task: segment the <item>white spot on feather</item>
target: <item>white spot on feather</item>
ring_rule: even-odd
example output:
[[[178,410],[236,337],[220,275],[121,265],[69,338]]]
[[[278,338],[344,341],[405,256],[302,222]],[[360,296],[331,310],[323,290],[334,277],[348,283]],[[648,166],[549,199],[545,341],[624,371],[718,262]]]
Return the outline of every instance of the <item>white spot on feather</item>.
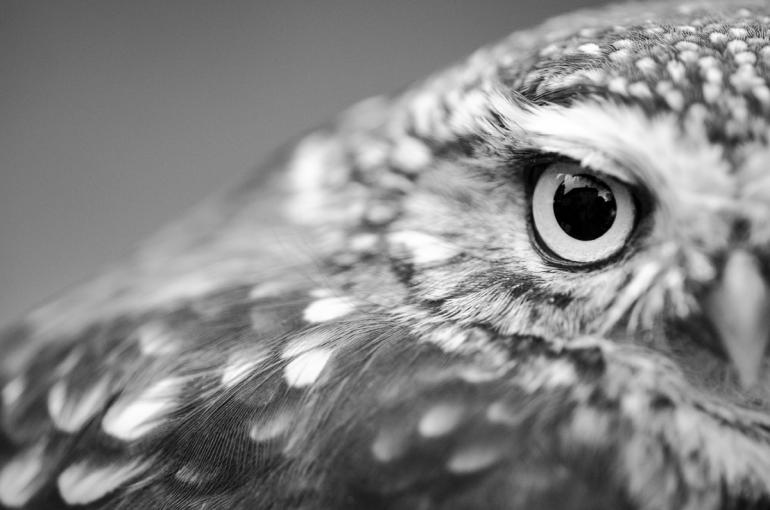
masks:
[[[746,51],[747,45],[745,41],[741,40],[732,40],[727,43],[727,48],[731,53],[735,54]]]
[[[327,344],[331,339],[328,331],[324,330],[309,330],[290,340],[285,347],[281,355],[282,359],[288,359],[293,358],[308,351]]]
[[[615,41],[611,44],[616,48],[620,49],[622,48],[624,49],[633,47],[634,45],[633,41],[629,39],[620,39]]]
[[[737,64],[741,65],[746,64],[754,64],[756,61],[756,55],[751,52],[745,51],[735,54],[734,58]]]
[[[596,38],[599,34],[599,30],[593,27],[587,27],[579,30],[578,34],[580,37],[587,38]]]
[[[756,75],[756,71],[752,65],[741,65],[730,77],[731,84],[738,90],[742,92],[750,91],[752,88],[764,86],[765,84],[763,79]]]
[[[626,95],[628,91],[628,82],[626,78],[621,76],[616,76],[609,80],[607,85],[609,90],[614,93],[622,95]]]
[[[175,479],[187,484],[197,485],[201,485],[211,480],[213,476],[216,476],[216,472],[205,472],[200,470],[199,467],[191,464],[187,464],[179,468],[174,475]]]
[[[417,231],[412,231],[406,230],[392,233],[388,237],[388,241],[395,246],[406,250],[411,256],[413,262],[418,265],[438,263],[446,261],[459,253],[458,248],[432,235]]]
[[[312,297],[319,299],[334,296],[335,294],[333,290],[328,288],[316,288],[309,291],[308,290],[308,294]]]
[[[738,39],[742,39],[747,37],[748,36],[748,32],[745,28],[739,27],[729,28],[728,32],[731,37]]]
[[[686,50],[679,53],[679,58],[682,62],[689,63],[693,63],[697,61],[700,55],[695,51]]]
[[[2,394],[2,399],[4,406],[11,407],[15,405],[23,394],[26,385],[23,376],[17,376],[11,380],[3,387]]]
[[[488,382],[499,379],[502,374],[500,370],[492,370],[478,366],[470,365],[459,370],[458,375],[461,379],[472,384],[476,384]]]
[[[355,148],[357,152],[355,154],[359,165],[364,168],[371,168],[381,166],[385,164],[388,154],[389,147],[380,140],[373,138],[367,138],[360,146],[356,146]]]
[[[499,401],[491,404],[487,409],[485,416],[491,423],[502,424],[510,426],[519,426],[529,414],[523,410],[514,408],[503,402]]]
[[[457,452],[448,460],[447,465],[448,470],[456,474],[470,474],[488,468],[497,462],[502,455],[502,451],[499,447],[491,446],[474,446],[465,448]]]
[[[0,503],[11,508],[24,506],[45,481],[43,474],[45,463],[45,443],[40,443],[17,455],[0,470]]]
[[[681,41],[675,44],[676,49],[681,52],[687,51],[691,51],[693,52],[699,49],[698,45],[690,41]]]
[[[264,419],[259,420],[252,424],[249,431],[249,437],[253,440],[259,442],[267,441],[275,438],[283,434],[291,425],[294,419],[294,412],[289,409],[282,409]]]
[[[137,461],[120,464],[110,464],[98,467],[84,461],[71,465],[60,474],[57,480],[57,485],[63,500],[70,505],[85,505],[96,501],[119,488],[127,482],[134,478],[147,468],[147,464]]]
[[[57,376],[66,376],[76,367],[78,362],[82,359],[83,351],[82,346],[73,348],[61,362],[55,367],[54,374]]]
[[[700,59],[699,62],[700,71],[705,80],[711,83],[718,84],[722,83],[723,75],[719,61],[715,57],[707,56]]]
[[[753,87],[752,92],[757,99],[765,105],[770,104],[770,88],[764,86]]]
[[[418,428],[419,433],[424,437],[431,438],[443,436],[453,431],[460,423],[464,414],[464,407],[454,404],[438,404],[426,412],[419,421]]]
[[[242,351],[231,354],[223,371],[221,379],[221,384],[228,389],[246,380],[250,374],[254,372],[261,363],[266,360],[269,355],[268,350],[261,350],[256,352],[246,351]]]
[[[401,456],[405,451],[407,443],[407,434],[403,428],[394,428],[385,428],[380,431],[373,442],[371,447],[371,451],[374,458],[380,462],[389,462]]]
[[[633,53],[627,49],[619,49],[609,54],[609,57],[612,61],[620,63],[628,61],[633,57]]]
[[[704,99],[708,103],[714,103],[718,100],[721,95],[722,91],[721,87],[717,84],[713,83],[704,83],[702,87]]]
[[[709,34],[709,39],[711,43],[716,44],[720,44],[725,42],[729,39],[728,38],[726,34],[721,32],[713,32]]]
[[[568,387],[574,385],[578,378],[577,374],[573,365],[565,360],[552,360],[539,365],[534,365],[532,370],[523,373],[519,381],[522,387],[533,393],[547,389],[552,389],[562,387]]]
[[[568,433],[571,439],[574,439],[590,445],[601,445],[606,444],[611,423],[607,415],[595,409],[579,406],[574,411],[571,424],[568,427]]]
[[[105,404],[109,395],[109,380],[105,377],[96,382],[84,392],[76,397],[70,394],[65,380],[58,381],[49,391],[47,397],[47,404],[48,412],[55,426],[64,432],[73,433],[77,431],[99,412]]]
[[[350,247],[354,252],[371,253],[376,249],[379,238],[376,234],[360,234],[351,238],[350,243]]]
[[[421,342],[428,342],[436,345],[446,352],[456,352],[462,349],[469,337],[469,332],[464,329],[449,326],[445,327],[438,327],[422,335]]]
[[[647,99],[652,98],[652,94],[650,90],[648,85],[644,82],[636,82],[628,85],[628,93],[633,96],[642,99]]]
[[[404,137],[396,146],[393,151],[392,156],[394,164],[407,171],[415,171],[424,167],[430,163],[432,155],[430,150],[423,142],[411,137]]]
[[[288,385],[294,387],[304,387],[313,384],[321,374],[332,355],[333,350],[320,348],[307,351],[299,355],[287,364],[285,368],[285,377]]]
[[[657,70],[657,64],[652,58],[648,57],[643,57],[636,61],[636,67],[645,74],[649,75],[653,73]]]
[[[601,48],[597,44],[593,43],[588,43],[580,45],[577,49],[582,53],[598,56],[601,55]]]
[[[670,60],[666,65],[667,70],[671,78],[674,83],[681,83],[685,80],[686,74],[686,69],[683,63],[675,60]]]
[[[108,434],[119,439],[127,441],[135,440],[148,433],[158,426],[164,417],[178,406],[178,397],[182,380],[177,378],[170,378],[158,381],[138,394],[124,395],[113,404],[105,415],[102,421],[102,428]]]
[[[285,212],[290,219],[300,224],[315,225],[352,221],[360,215],[363,204],[353,198],[359,196],[349,181],[350,166],[347,160],[347,154],[337,139],[317,132],[304,138],[297,147],[288,166],[286,177],[289,185],[293,192],[287,202]],[[340,193],[347,197],[342,201]]]
[[[675,111],[682,111],[685,104],[685,100],[684,96],[680,90],[676,89],[672,89],[668,91],[663,95],[666,102],[671,109]]]
[[[311,323],[318,323],[333,320],[345,316],[355,310],[355,302],[349,297],[339,296],[341,297],[330,297],[320,299],[309,304],[305,309],[303,313],[304,320]]]
[[[140,350],[145,356],[159,356],[171,354],[177,351],[181,345],[180,339],[176,338],[165,325],[155,322],[151,322],[143,325],[135,332],[138,339]]]
[[[424,134],[440,134],[446,136],[447,132],[436,132],[437,123],[435,118],[438,107],[437,102],[439,97],[436,93],[421,92],[412,98],[410,105],[411,120],[417,133]]]
[[[269,282],[265,282],[254,286],[250,291],[248,296],[250,300],[256,300],[280,296],[283,293],[291,287],[290,285],[285,282],[279,281],[271,281]]]

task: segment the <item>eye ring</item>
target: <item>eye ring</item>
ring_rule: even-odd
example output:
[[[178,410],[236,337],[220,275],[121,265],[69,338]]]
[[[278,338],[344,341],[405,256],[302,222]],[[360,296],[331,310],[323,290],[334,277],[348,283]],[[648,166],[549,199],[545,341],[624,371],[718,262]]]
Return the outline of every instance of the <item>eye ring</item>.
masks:
[[[539,176],[534,187],[531,206],[534,229],[547,250],[562,261],[583,265],[599,262],[616,254],[625,246],[633,231],[637,213],[634,198],[628,186],[615,179],[601,175],[574,162],[558,162],[550,165]]]

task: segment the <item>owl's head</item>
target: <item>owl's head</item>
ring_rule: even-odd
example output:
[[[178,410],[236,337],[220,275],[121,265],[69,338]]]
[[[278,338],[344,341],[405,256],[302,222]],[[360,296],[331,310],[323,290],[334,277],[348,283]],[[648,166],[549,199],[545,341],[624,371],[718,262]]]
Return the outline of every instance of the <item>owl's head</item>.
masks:
[[[517,34],[392,99],[373,99],[345,114],[333,134],[317,133],[299,146],[292,167],[295,197],[288,212],[301,223],[322,226],[345,274],[357,273],[358,290],[373,301],[399,304],[397,312],[448,348],[461,348],[468,329],[559,338],[566,342],[584,335],[598,335],[668,355],[699,387],[745,403],[765,406],[770,389],[764,354],[770,331],[770,184],[768,136],[770,132],[770,9],[757,3],[740,8],[642,6],[562,17],[534,31]]]

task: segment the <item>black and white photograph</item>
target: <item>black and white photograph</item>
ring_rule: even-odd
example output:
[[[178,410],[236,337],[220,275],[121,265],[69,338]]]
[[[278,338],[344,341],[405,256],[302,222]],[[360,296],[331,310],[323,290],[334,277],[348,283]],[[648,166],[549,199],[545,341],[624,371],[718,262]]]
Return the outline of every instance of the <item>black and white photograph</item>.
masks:
[[[310,1],[246,0],[0,0],[0,510],[770,510],[770,0]]]

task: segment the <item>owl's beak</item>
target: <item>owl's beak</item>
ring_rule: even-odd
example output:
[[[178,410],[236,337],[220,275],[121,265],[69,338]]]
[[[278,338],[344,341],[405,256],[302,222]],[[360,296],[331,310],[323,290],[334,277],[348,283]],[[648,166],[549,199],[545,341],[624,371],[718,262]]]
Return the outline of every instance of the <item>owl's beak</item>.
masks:
[[[735,250],[728,255],[720,280],[705,298],[704,306],[720,337],[723,348],[737,371],[742,387],[748,388],[754,385],[760,378],[765,352],[770,336],[770,290],[767,283],[762,277],[758,261],[753,255],[741,250]]]

